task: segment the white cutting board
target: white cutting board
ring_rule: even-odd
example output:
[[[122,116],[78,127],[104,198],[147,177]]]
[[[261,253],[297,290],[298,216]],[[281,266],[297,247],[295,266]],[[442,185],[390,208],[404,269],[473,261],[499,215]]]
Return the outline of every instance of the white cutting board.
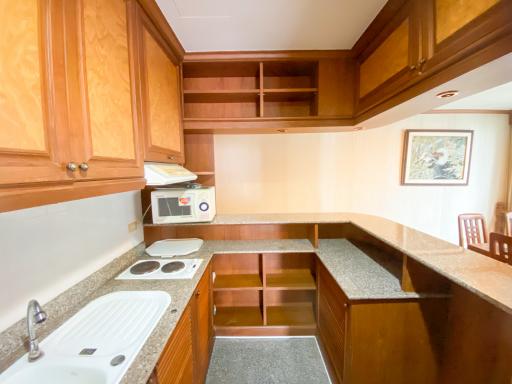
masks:
[[[151,256],[156,257],[165,257],[184,256],[192,253],[198,251],[201,247],[203,243],[203,239],[193,238],[188,239],[169,239],[158,241],[154,243],[146,249],[146,253]]]

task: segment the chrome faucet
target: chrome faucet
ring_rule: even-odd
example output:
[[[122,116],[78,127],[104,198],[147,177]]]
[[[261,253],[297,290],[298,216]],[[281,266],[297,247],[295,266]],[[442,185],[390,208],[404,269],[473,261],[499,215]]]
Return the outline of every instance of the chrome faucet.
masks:
[[[43,356],[43,352],[39,349],[39,345],[36,334],[35,329],[35,324],[40,324],[44,322],[47,318],[47,314],[42,309],[39,303],[35,300],[31,300],[28,304],[27,311],[27,329],[29,337],[29,346],[28,359],[30,363],[37,360]]]

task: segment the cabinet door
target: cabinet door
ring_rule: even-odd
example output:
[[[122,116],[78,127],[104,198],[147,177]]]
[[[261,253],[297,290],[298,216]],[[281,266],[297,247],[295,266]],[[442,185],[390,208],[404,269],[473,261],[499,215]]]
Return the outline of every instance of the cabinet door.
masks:
[[[71,116],[81,116],[69,122],[73,132],[73,142],[72,155],[75,162],[82,166],[77,171],[77,179],[111,179],[143,176],[143,161],[139,143],[138,120],[135,93],[131,91],[135,80],[133,69],[133,42],[131,25],[133,21],[133,5],[131,1],[119,0],[77,0],[67,2],[69,28],[75,31],[77,46],[68,43],[69,69],[70,75],[69,86],[72,100],[70,104]],[[72,74],[77,74],[78,81],[73,81]]]
[[[318,331],[320,338],[328,359],[331,370],[335,377],[332,378],[338,383],[342,383],[344,378],[346,327],[346,315],[348,302],[344,294],[324,266],[319,263],[318,278],[318,292],[319,298],[318,303]]]
[[[210,285],[211,283],[211,268],[208,266],[196,289],[195,294],[193,298],[194,302],[193,306],[194,312],[194,333],[195,337],[194,344],[194,369],[195,375],[194,382],[197,384],[204,383],[208,368],[210,359],[210,354],[213,338],[212,311],[212,302]]]
[[[31,0],[18,1],[0,0],[0,57],[0,185],[33,182],[71,180],[71,175],[66,172],[65,163],[67,155],[67,146],[65,116],[65,107],[59,106],[59,101],[62,101],[62,91],[65,87],[62,78],[64,71],[59,58],[62,53],[62,18],[58,11],[58,2]]]
[[[426,50],[424,56],[427,60],[424,68],[425,72],[436,70],[461,59],[476,51],[483,49],[501,37],[510,35],[512,28],[510,21],[512,17],[512,2],[504,0],[460,0],[456,1],[450,0],[428,0],[420,3],[423,8],[421,12],[423,23],[424,46]]]
[[[359,59],[359,81],[358,85],[359,93],[359,110],[363,110],[395,94],[404,87],[407,82],[417,75],[416,67],[419,60],[420,27],[418,13],[418,7],[416,2],[406,2],[393,19],[376,39],[368,46]]]
[[[178,62],[170,49],[146,15],[140,10],[140,20],[141,24],[139,40],[140,44],[139,49],[142,107],[143,113],[142,117],[144,137],[144,158],[148,161],[179,163],[184,163],[184,151],[182,117],[181,70]]]
[[[190,304],[185,310],[165,348],[155,368],[154,374],[151,379],[159,384],[193,384],[193,361],[192,338],[192,316]]]

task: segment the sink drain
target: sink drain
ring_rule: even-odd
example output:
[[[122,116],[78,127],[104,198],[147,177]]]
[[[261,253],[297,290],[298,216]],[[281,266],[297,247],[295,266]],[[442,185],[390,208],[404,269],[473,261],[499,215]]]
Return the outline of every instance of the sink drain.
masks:
[[[111,366],[117,366],[124,362],[125,360],[125,356],[123,355],[118,355],[112,359],[110,363]]]

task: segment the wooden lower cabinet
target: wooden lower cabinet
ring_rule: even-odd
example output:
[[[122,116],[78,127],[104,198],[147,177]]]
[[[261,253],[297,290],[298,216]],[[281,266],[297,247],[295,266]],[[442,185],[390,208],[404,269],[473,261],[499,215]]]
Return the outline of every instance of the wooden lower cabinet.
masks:
[[[193,315],[194,361],[194,382],[198,384],[204,383],[209,365],[210,357],[213,345],[213,320],[212,307],[211,284],[211,266],[208,266],[195,291],[192,300]]]
[[[324,352],[328,357],[331,376],[334,381],[339,383],[343,383],[343,378],[345,362],[346,329],[348,300],[333,278],[331,278],[324,266],[319,263],[318,274],[318,335],[324,348]]]
[[[213,343],[211,285],[211,269],[208,265],[194,293],[173,332],[147,384],[203,384],[205,380],[209,364]]]
[[[193,353],[192,330],[192,314],[193,310],[190,302],[186,308],[163,352],[156,366],[149,383],[154,384],[190,384],[194,383],[193,376]]]
[[[449,300],[445,298],[375,301],[349,302],[343,292],[323,265],[319,264],[318,286],[319,294],[318,329],[319,339],[330,370],[332,380],[337,383],[366,384],[379,384],[383,383],[406,384],[412,383],[425,384],[437,384],[439,380],[442,355],[442,343],[444,339],[444,325],[447,321]]]

